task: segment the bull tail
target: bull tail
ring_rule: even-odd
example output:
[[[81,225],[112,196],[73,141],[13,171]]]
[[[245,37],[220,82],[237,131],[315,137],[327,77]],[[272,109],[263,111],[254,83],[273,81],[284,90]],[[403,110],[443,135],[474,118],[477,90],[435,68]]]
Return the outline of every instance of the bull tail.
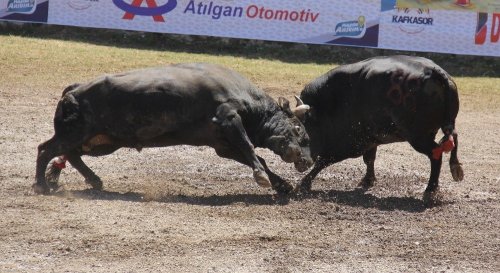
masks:
[[[459,109],[459,103],[458,92],[456,84],[446,72],[439,68],[433,69],[439,76],[440,80],[443,85],[445,102],[444,109],[445,118],[441,128],[445,136],[441,139],[439,149],[442,151],[447,152],[451,151],[451,154],[449,162],[452,176],[455,181],[459,181],[463,180],[463,170],[459,161],[457,153],[458,151],[458,134],[455,127],[455,122]]]

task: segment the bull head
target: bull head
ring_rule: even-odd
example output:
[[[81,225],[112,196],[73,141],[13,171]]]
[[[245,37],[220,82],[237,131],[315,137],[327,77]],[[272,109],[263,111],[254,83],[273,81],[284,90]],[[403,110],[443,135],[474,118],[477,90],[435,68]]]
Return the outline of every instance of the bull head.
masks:
[[[310,156],[309,141],[309,136],[308,136],[304,126],[291,109],[289,101],[281,96],[278,100],[278,105],[284,114],[275,114],[268,124],[271,132],[266,141],[266,147],[272,150],[282,158],[285,162],[294,163],[297,170],[301,172],[305,171],[314,163]]]

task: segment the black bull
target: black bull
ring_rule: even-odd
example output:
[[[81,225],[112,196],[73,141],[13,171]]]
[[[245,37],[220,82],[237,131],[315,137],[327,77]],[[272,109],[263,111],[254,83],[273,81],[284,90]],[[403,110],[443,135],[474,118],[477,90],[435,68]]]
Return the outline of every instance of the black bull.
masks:
[[[432,61],[424,58],[403,56],[378,57],[352,64],[339,66],[308,84],[301,93],[297,108],[304,107],[310,110],[298,116],[304,123],[310,138],[311,155],[316,161],[313,169],[302,180],[297,190],[305,192],[310,191],[312,181],[321,170],[332,164],[346,159],[362,156],[367,168],[361,186],[367,188],[372,186],[375,180],[374,163],[378,145],[402,141],[408,141],[415,150],[426,155],[431,162],[431,173],[424,196],[425,202],[434,202],[442,163],[442,152],[451,150],[450,167],[453,179],[457,181],[463,179],[463,171],[457,157],[458,138],[455,129],[455,121],[459,108],[459,101],[456,85],[448,74]],[[434,140],[440,127],[445,135],[438,144]]]
[[[288,101],[280,98],[279,104],[238,73],[216,65],[206,64],[181,64],[163,67],[138,70],[114,75],[103,76],[85,84],[75,84],[66,88],[57,106],[54,121],[55,134],[51,139],[39,145],[37,158],[35,192],[45,194],[49,193],[51,188],[56,188],[60,170],[58,163],[62,163],[66,160],[84,176],[86,182],[96,189],[102,189],[102,181],[81,159],[82,155],[99,156],[109,154],[122,147],[141,149],[145,147],[160,147],[185,144],[190,145],[204,145],[213,147],[219,156],[232,159],[247,165],[253,169],[256,182],[262,186],[271,186],[280,193],[290,191],[293,187],[269,170],[264,160],[255,154],[254,147],[262,147],[269,148],[287,162],[294,162],[297,170],[304,171],[313,164],[309,151],[307,134],[302,124],[291,111]]]

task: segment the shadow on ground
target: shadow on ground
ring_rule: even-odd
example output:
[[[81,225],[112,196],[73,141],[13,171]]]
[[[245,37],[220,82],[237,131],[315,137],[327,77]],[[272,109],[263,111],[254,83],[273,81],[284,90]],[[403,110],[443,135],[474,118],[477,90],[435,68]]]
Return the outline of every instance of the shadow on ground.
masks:
[[[203,196],[194,195],[190,196],[181,194],[175,195],[165,195],[157,199],[148,200],[143,193],[129,192],[124,193],[109,191],[102,191],[88,189],[84,190],[59,191],[53,195],[66,198],[75,198],[89,200],[110,200],[136,202],[149,202],[151,201],[163,203],[183,203],[192,205],[209,206],[226,206],[238,203],[249,205],[287,205],[290,201],[290,197],[285,197],[266,194],[234,194]],[[383,211],[391,211],[398,210],[410,212],[422,212],[426,209],[423,201],[412,197],[378,197],[368,193],[360,189],[341,191],[337,190],[321,191],[313,191],[307,194],[296,197],[291,197],[298,202],[314,199],[346,206],[366,208],[374,208]]]
[[[311,45],[291,43],[238,39],[154,33],[114,30],[82,28],[65,26],[51,26],[35,24],[26,24],[21,26],[15,25],[0,26],[0,35],[11,35],[44,39],[53,39],[73,41],[115,47],[165,51],[241,57],[252,59],[268,59],[291,63],[307,63],[330,64],[335,65],[355,62],[378,55],[389,55],[402,54],[423,56],[431,59],[441,66],[453,76],[490,77],[500,77],[500,63],[496,57],[466,56],[447,54],[413,52],[325,45]]]

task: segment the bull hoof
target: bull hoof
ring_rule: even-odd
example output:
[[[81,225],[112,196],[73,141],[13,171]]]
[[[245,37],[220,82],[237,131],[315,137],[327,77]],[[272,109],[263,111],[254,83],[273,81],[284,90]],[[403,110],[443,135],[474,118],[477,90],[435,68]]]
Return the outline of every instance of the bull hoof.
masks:
[[[440,189],[437,189],[433,191],[429,191],[427,190],[425,191],[423,196],[423,200],[425,207],[429,208],[441,205],[442,203],[443,205],[443,196],[439,190]]]
[[[33,184],[32,188],[36,195],[37,194],[41,194],[46,195],[50,194],[50,188],[46,185],[44,186],[37,183]]]
[[[375,177],[371,177],[365,176],[358,185],[358,187],[363,188],[361,189],[367,190],[373,187],[376,180],[376,178]]]
[[[298,196],[303,196],[308,194],[311,193],[311,185],[306,184],[302,183],[298,185],[297,185],[294,190],[294,194]]]
[[[288,195],[293,192],[294,188],[291,184],[283,180],[277,185],[273,185],[273,189],[278,193],[276,194],[283,196]]]
[[[255,180],[258,185],[265,188],[269,188],[272,186],[270,181],[266,173],[262,171],[258,170],[254,170],[253,175]]]
[[[463,170],[460,163],[452,163],[454,164],[450,164],[450,169],[452,176],[455,182],[456,181],[462,181],[464,177],[464,175]]]
[[[102,190],[103,186],[103,184],[100,178],[98,177],[97,177],[90,179],[86,179],[85,182],[91,185],[94,190]]]

